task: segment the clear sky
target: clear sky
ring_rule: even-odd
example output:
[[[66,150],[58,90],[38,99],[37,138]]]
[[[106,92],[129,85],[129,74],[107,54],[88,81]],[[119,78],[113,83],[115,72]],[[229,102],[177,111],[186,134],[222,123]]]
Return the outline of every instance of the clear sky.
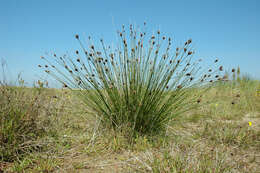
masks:
[[[121,28],[122,23],[126,25],[131,24],[142,25],[145,20],[148,25],[151,33],[159,29],[168,36],[172,36],[177,44],[183,43],[189,38],[193,39],[193,45],[196,50],[196,56],[206,58],[219,57],[224,67],[229,68],[240,66],[242,73],[249,73],[252,77],[260,79],[260,0],[168,0],[91,0],[0,0],[0,59],[3,58],[7,61],[9,68],[10,78],[15,79],[18,72],[22,72],[22,75],[28,83],[46,75],[36,66],[43,62],[39,57],[45,54],[45,52],[57,52],[59,55],[67,52],[74,52],[79,46],[78,42],[73,38],[76,33],[86,37],[90,35],[98,40],[102,37],[108,43],[116,43],[116,30]]]

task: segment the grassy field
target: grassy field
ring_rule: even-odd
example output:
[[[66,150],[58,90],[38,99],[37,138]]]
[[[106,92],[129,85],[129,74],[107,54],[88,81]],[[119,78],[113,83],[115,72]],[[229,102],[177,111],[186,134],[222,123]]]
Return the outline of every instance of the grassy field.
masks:
[[[41,88],[1,87],[1,111],[2,116],[8,110],[26,111],[23,115],[34,116],[33,120],[25,119],[24,123],[33,122],[34,126],[29,123],[31,133],[37,130],[31,138],[24,140],[30,132],[23,133],[22,144],[18,144],[16,150],[2,157],[0,161],[0,172],[116,172],[210,172],[214,173],[231,172],[259,172],[260,164],[260,92],[260,82],[251,80],[243,81],[234,83],[230,82],[224,84],[220,83],[211,88],[201,99],[199,103],[204,105],[194,110],[186,113],[173,120],[168,128],[165,136],[154,136],[153,138],[144,136],[137,137],[132,145],[129,144],[126,133],[102,128],[98,119],[87,114],[83,103],[75,96],[71,90],[64,90]],[[1,151],[9,150],[7,145],[1,142]],[[1,135],[4,140],[3,126],[1,127]],[[23,146],[28,146],[29,150],[25,150]],[[20,133],[24,127],[19,128]]]

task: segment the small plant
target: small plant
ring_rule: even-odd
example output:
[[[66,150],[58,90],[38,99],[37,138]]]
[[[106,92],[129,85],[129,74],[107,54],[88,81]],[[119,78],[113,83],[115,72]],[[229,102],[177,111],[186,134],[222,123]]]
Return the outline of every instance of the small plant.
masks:
[[[166,131],[168,125],[176,116],[201,104],[202,96],[203,92],[215,82],[223,80],[222,74],[223,70],[223,66],[218,65],[218,58],[214,62],[214,68],[204,69],[200,66],[201,59],[195,58],[193,49],[191,45],[192,39],[187,40],[183,46],[172,48],[172,38],[164,36],[158,29],[155,35],[150,35],[137,29],[131,24],[127,30],[124,25],[121,31],[118,31],[119,43],[116,49],[106,45],[102,39],[100,40],[101,46],[94,45],[90,36],[89,39],[89,45],[85,47],[79,36],[75,35],[81,47],[81,51],[75,50],[75,57],[70,57],[66,55],[59,57],[55,54],[42,57],[47,63],[46,65],[38,65],[47,73],[63,84],[64,87],[74,90],[83,100],[89,113],[96,115],[101,118],[101,122],[107,127],[118,129],[125,129],[129,130],[128,136],[132,137],[138,135],[149,135],[158,134]]]
[[[20,88],[0,85],[0,90],[0,144],[0,160],[7,161],[12,161],[26,153],[39,148],[35,140],[44,135],[44,128],[39,126],[38,117],[41,111],[40,107],[40,101],[36,94],[34,95],[28,94],[25,88]]]

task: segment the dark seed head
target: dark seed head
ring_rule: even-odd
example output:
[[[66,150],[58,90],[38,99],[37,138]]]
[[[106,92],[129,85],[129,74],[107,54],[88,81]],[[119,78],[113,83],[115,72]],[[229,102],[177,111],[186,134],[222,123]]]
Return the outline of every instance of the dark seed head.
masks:
[[[233,101],[230,103],[233,105],[236,103]]]
[[[45,65],[46,68],[48,68],[48,65]]]
[[[223,71],[223,66],[220,66],[219,69],[221,71]]]
[[[212,72],[212,69],[207,70],[210,72]]]
[[[94,46],[92,44],[91,49],[95,50],[94,49]]]
[[[187,48],[184,48],[184,52],[188,51],[187,50]]]
[[[163,59],[165,60],[166,59],[166,55],[163,55]]]
[[[218,60],[217,58],[214,62],[216,62],[214,63],[218,62]]]
[[[233,74],[235,71],[234,67],[232,70]]]
[[[180,89],[183,87],[180,85],[178,85],[177,88]]]
[[[164,40],[167,38],[164,36],[161,38]]]
[[[201,101],[201,99],[199,99],[198,98],[197,103],[200,103]]]
[[[74,52],[77,54],[79,54],[79,51],[77,50]]]
[[[79,39],[79,35],[76,34],[75,37],[77,39]]]
[[[188,55],[191,55],[193,53],[190,51],[189,50]]]
[[[38,67],[43,67],[40,65],[38,65]]]
[[[77,59],[77,62],[80,62],[80,59]]]
[[[188,73],[187,72],[186,76],[190,76],[192,74]]]

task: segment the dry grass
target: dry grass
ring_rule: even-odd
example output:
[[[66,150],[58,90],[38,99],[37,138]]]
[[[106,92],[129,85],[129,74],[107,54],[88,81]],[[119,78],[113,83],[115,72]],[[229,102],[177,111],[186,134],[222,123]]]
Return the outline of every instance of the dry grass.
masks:
[[[218,85],[212,88],[202,99],[201,104],[209,101],[210,103],[177,118],[170,125],[165,136],[157,136],[152,139],[144,137],[137,137],[133,145],[129,145],[126,137],[126,132],[116,132],[103,129],[98,126],[99,122],[95,117],[86,116],[84,106],[71,92],[66,90],[46,91],[46,95],[50,96],[49,101],[57,107],[58,113],[49,114],[50,121],[55,122],[50,126],[56,133],[49,134],[45,139],[48,140],[46,150],[28,153],[23,159],[10,163],[2,162],[0,168],[8,172],[215,172],[250,172],[250,173],[259,171],[260,159],[260,98],[256,93],[260,83],[256,81],[250,81],[237,84],[232,84]],[[247,122],[253,122],[250,127]],[[54,94],[57,98],[53,98]]]

